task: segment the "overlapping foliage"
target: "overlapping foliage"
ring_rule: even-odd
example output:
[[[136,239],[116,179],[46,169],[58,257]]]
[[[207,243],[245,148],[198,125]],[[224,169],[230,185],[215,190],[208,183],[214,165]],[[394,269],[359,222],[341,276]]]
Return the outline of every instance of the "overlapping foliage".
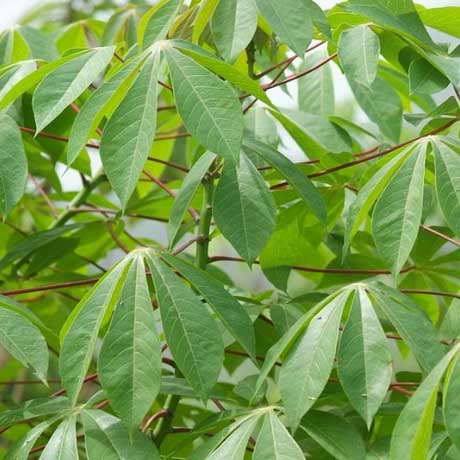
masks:
[[[460,53],[455,40],[460,37],[460,7],[425,8],[408,0],[348,0],[326,11],[310,0],[160,0],[150,7],[141,1],[117,9],[111,2],[86,2],[82,11],[73,2],[44,5],[26,15],[21,26],[0,33],[0,240],[1,453],[7,460],[142,459],[271,460],[460,459],[460,308],[458,291],[460,251],[460,142],[458,138],[460,74]]]

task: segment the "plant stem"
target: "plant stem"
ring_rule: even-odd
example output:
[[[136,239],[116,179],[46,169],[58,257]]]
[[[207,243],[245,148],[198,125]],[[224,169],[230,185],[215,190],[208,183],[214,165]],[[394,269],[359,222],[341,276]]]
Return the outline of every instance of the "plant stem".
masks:
[[[64,225],[72,216],[75,208],[85,203],[88,197],[93,190],[100,184],[106,180],[106,176],[100,171],[91,181],[84,185],[81,191],[77,193],[77,194],[69,204],[68,209],[62,212],[50,227],[52,229]]]
[[[214,186],[212,177],[206,177],[203,182],[204,188],[204,195],[198,232],[200,239],[197,243],[196,259],[196,263],[199,268],[205,270],[209,260],[208,253],[210,230],[212,215],[212,206]]]
[[[209,241],[212,213],[213,185],[213,180],[212,175],[208,173],[203,180],[204,192],[203,202],[200,217],[197,238],[196,265],[201,269],[205,270],[209,261],[208,252]],[[180,401],[180,396],[176,395],[169,395],[165,401],[164,410],[168,414],[159,420],[154,432],[154,438],[159,449],[166,435],[170,433],[174,416]],[[176,377],[183,377],[179,369],[176,369]]]

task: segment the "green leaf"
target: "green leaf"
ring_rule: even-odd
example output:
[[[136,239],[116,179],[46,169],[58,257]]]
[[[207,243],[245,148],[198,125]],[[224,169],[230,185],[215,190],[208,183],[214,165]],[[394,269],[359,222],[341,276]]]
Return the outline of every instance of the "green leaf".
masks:
[[[350,79],[348,81],[355,97],[358,103],[371,120],[378,125],[384,135],[395,143],[399,142],[402,120],[402,113],[403,111],[400,98],[398,94],[393,87],[380,77],[377,77],[370,87],[361,84]]]
[[[18,408],[3,411],[0,415],[0,426],[4,427],[45,415],[52,415],[60,412],[64,412],[70,408],[68,398],[66,397],[61,396],[57,397],[49,397],[30,400],[23,403]]]
[[[167,226],[167,230],[169,243],[169,248],[172,249],[177,242],[178,233],[184,217],[201,182],[215,158],[214,154],[210,152],[206,152],[195,163],[185,177],[181,187],[174,200],[173,208],[172,208]]]
[[[67,155],[67,163],[69,167],[84,148],[88,138],[97,127],[105,115],[110,115],[115,105],[114,100],[118,103],[120,98],[122,98],[136,76],[140,63],[140,59],[135,59],[124,66],[109,80],[101,84],[90,96],[77,115],[71,129],[69,140]]]
[[[298,80],[298,84],[297,98],[300,111],[311,113],[324,117],[325,116],[334,114],[335,108],[334,86],[332,74],[332,62],[323,65],[313,72],[304,76]],[[328,57],[325,50],[317,50],[306,55],[304,62],[299,69],[301,72],[312,68]]]
[[[368,297],[364,289],[359,288],[355,294],[355,298],[341,338],[338,356],[338,372],[342,386],[352,405],[367,423],[369,429],[374,416],[385,398],[392,376],[392,358],[383,329]]]
[[[218,379],[223,361],[223,343],[217,324],[205,306],[176,276],[168,266],[158,258],[149,256],[148,261],[151,270],[161,314],[164,331],[168,344],[177,366],[200,396],[205,400]]]
[[[376,78],[380,54],[380,45],[378,36],[374,33],[370,27],[366,25],[362,25],[345,31],[340,35],[338,46],[338,53],[341,64],[348,79],[369,87]]]
[[[239,166],[232,164],[225,164],[222,175],[215,190],[213,205],[213,213],[218,227],[227,240],[231,243],[238,253],[250,264],[256,259],[268,241],[276,223],[276,209],[274,200],[261,175],[246,156],[242,155]]]
[[[37,131],[40,132],[58,116],[62,113],[67,106],[80,96],[83,92],[103,71],[110,62],[114,52],[114,47],[105,47],[103,48],[98,48],[78,56],[50,72],[41,82],[36,89],[33,95],[32,104]]]
[[[237,428],[221,443],[217,449],[207,456],[205,460],[244,460],[246,448],[248,442],[252,432],[254,429],[258,421],[258,417],[253,417],[243,423]]]
[[[331,413],[313,410],[309,412],[300,425],[300,429],[304,431],[320,445],[325,450],[337,460],[363,460],[366,458],[366,447],[362,438],[356,429],[345,419]]]
[[[458,26],[460,19],[460,7],[456,6],[449,6],[451,7],[427,8],[422,8],[418,10],[418,13],[420,18],[426,26],[433,28],[451,35],[460,39],[460,30]]]
[[[104,169],[111,185],[121,202],[122,208],[126,208],[128,201],[135,188],[151,149],[155,137],[157,110],[157,89],[161,63],[159,51],[155,53],[147,59],[137,77],[123,100],[113,114],[105,127],[101,141],[100,154]]]
[[[267,352],[260,373],[259,377],[256,383],[254,394],[256,395],[260,390],[271,370],[276,364],[282,355],[288,351],[303,331],[309,324],[318,312],[333,301],[339,295],[341,291],[337,291],[329,296],[321,302],[316,305],[310,310],[303,314],[289,329]]]
[[[88,460],[97,460],[101,459],[108,460],[159,460],[160,457],[154,443],[137,430],[131,438],[120,420],[109,414],[99,410],[83,410],[82,417],[85,434],[85,443]]]
[[[399,34],[401,34],[417,40],[420,44],[431,49],[435,46],[418,15],[412,0],[350,0],[348,9],[352,11],[363,15]]]
[[[30,452],[37,441],[47,429],[51,426],[63,416],[59,415],[48,419],[36,425],[32,428],[21,438],[15,443],[11,447],[8,451],[5,458],[7,458],[10,460],[28,460]]]
[[[301,0],[285,0],[282,10],[276,0],[256,0],[257,7],[262,15],[267,21],[273,30],[279,37],[283,41],[299,56],[303,56],[306,49],[311,41],[313,34],[313,25],[310,8],[308,3]]]
[[[258,82],[250,78],[236,67],[229,64],[217,58],[203,49],[186,41],[174,39],[170,42],[184,54],[194,59],[199,64],[205,67],[212,72],[227,80],[229,82],[254,96],[261,101],[269,105],[272,105],[270,100]]]
[[[427,454],[429,449],[434,415],[436,406],[438,387],[442,377],[450,362],[458,353],[460,344],[457,344],[439,362],[421,384],[409,400],[402,411],[396,423],[392,436],[389,460],[423,460],[427,458]]]
[[[13,246],[0,261],[0,270],[6,267],[17,260],[28,256],[35,251],[52,242],[63,235],[71,231],[82,227],[82,224],[74,224],[72,225],[62,226],[47,230],[35,233],[27,237]]]
[[[407,259],[415,243],[422,217],[424,176],[425,168],[426,144],[422,144],[416,149],[395,174],[376,203],[372,218],[372,231],[377,249],[384,260],[391,266],[394,277],[397,278],[400,271]]]
[[[264,421],[256,442],[256,447],[253,456],[253,460],[304,460],[305,456],[298,445],[273,411],[269,411],[264,417]]]
[[[78,460],[79,457],[78,452],[76,434],[76,415],[72,415],[65,419],[57,428],[49,440],[39,459],[41,460]]]
[[[448,224],[456,235],[460,234],[460,167],[458,155],[446,144],[442,142],[432,142],[435,159],[436,183],[436,190],[439,203],[446,220]]]
[[[431,95],[442,90],[449,85],[449,80],[444,75],[425,59],[416,59],[409,65],[409,85],[411,94],[418,93]]]
[[[19,314],[9,309],[4,308],[0,308],[0,344],[15,358],[22,363],[25,367],[32,368],[38,377],[46,384],[46,375],[48,367],[48,351],[46,342],[40,331],[36,326]]]
[[[365,184],[361,189],[354,200],[349,209],[346,220],[343,255],[346,256],[350,245],[353,238],[366,218],[375,201],[381,194],[391,177],[407,157],[413,147],[409,147],[398,154],[387,163],[377,170],[377,171]]]
[[[71,402],[75,404],[85,376],[92,358],[95,348],[99,330],[108,311],[112,311],[118,300],[119,292],[124,281],[128,264],[126,259],[102,277],[94,287],[88,292],[74,309],[61,330],[61,337],[62,345],[59,360],[59,368],[63,383]]]
[[[27,179],[27,160],[24,149],[20,131],[13,119],[4,113],[0,113],[0,207],[0,211],[3,215],[3,219],[5,219],[10,210],[16,205],[23,195]]]
[[[141,51],[152,45],[156,42],[165,39],[179,11],[181,4],[181,0],[163,0],[154,5],[154,6],[142,16],[138,29],[138,47]]]
[[[325,117],[311,113],[307,113],[286,109],[280,111],[270,110],[273,116],[279,120],[303,150],[312,158],[316,158],[327,153],[341,153],[350,151],[350,143],[343,131]]]
[[[192,59],[171,47],[164,48],[170,72],[178,111],[186,127],[197,140],[210,150],[233,162],[238,161],[241,145],[244,125],[241,107],[233,89],[207,70],[198,64]]]
[[[142,256],[138,254],[134,260],[127,273],[117,306],[114,313],[110,329],[103,341],[98,363],[98,375],[101,383],[114,410],[120,417],[128,429],[132,434],[138,428],[159,392],[161,376],[161,359],[160,344],[156,331],[156,325],[145,274],[145,268]]]
[[[460,407],[458,396],[460,389],[460,361],[458,355],[453,359],[447,371],[445,378],[443,392],[443,413],[446,429],[449,434],[449,436],[453,443],[458,448],[460,448],[460,425],[459,421]]]
[[[292,431],[296,430],[304,414],[314,405],[324,388],[332,370],[338,340],[341,315],[349,294],[345,292],[335,298],[318,313],[312,319],[306,331],[300,338],[293,349],[287,357],[281,368],[279,382],[282,399]]]
[[[163,256],[164,260],[181,273],[204,298],[215,312],[218,317],[232,335],[250,355],[254,358],[256,353],[254,329],[250,317],[237,300],[215,279],[206,272],[197,268],[190,264],[170,255],[164,254]]]
[[[274,149],[263,143],[248,139],[244,139],[244,149],[253,152],[261,157],[277,170],[298,193],[305,202],[322,222],[326,223],[327,210],[323,199],[321,195],[309,179],[303,175],[299,169],[285,156]]]
[[[378,283],[371,291],[377,306],[381,309],[410,348],[421,367],[426,374],[437,364],[445,353],[445,349],[439,341],[437,332],[429,319],[423,310],[414,302],[408,297],[382,283]]]
[[[254,0],[220,0],[213,14],[210,25],[214,41],[221,56],[227,61],[233,62],[250,42],[254,35],[257,27],[257,8]]]

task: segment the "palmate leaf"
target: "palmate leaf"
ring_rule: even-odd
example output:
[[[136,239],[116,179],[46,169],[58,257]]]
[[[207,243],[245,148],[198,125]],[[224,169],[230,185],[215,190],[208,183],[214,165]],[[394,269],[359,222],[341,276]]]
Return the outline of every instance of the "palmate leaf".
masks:
[[[127,273],[117,306],[115,310],[109,331],[104,339],[98,362],[98,376],[112,406],[132,434],[139,426],[159,391],[161,376],[161,359],[160,344],[156,331],[156,326],[147,283],[145,276],[145,268],[142,255],[138,254],[133,261]]]
[[[0,113],[0,213],[3,214],[3,219],[5,219],[10,210],[16,205],[21,198],[24,192],[27,178],[27,159],[25,154],[20,131],[13,119],[4,113]]]
[[[222,176],[216,188],[214,196],[213,211],[217,226],[225,237],[245,260],[250,264],[254,261],[268,241],[276,223],[276,209],[274,200],[262,177],[247,156],[241,156],[240,165],[226,164],[223,170]]]
[[[244,73],[239,70],[236,66],[231,65],[226,62],[219,59],[215,56],[202,48],[184,40],[175,39],[170,41],[173,46],[178,49],[184,54],[194,59],[199,64],[205,67],[212,72],[227,80],[235,86],[251,94],[261,101],[269,105],[272,105],[266,93],[258,82],[250,78]]]
[[[137,75],[136,72],[143,60],[136,58],[124,66],[114,75],[110,79],[99,86],[90,96],[77,115],[73,124],[69,137],[69,143],[67,153],[67,164],[70,166],[84,147],[88,138],[98,125],[105,115],[111,115],[112,110],[117,106],[134,79]]]
[[[423,192],[425,165],[425,160],[427,145],[422,143],[404,163],[389,182],[376,204],[372,218],[372,231],[377,248],[382,257],[391,267],[393,275],[396,279],[414,246],[422,216],[423,202]]]
[[[256,347],[254,329],[250,317],[237,300],[225,290],[221,283],[212,277],[207,273],[176,257],[165,254],[162,257],[191,283],[205,299],[231,334],[251,356],[255,359]]]
[[[181,4],[181,0],[163,0],[156,4],[146,13],[142,17],[138,29],[137,37],[139,50],[145,49],[149,46],[153,45],[156,41],[162,40],[166,37],[179,11]]]
[[[338,47],[338,51],[340,62],[348,79],[353,80],[366,86],[370,86],[376,78],[378,64],[380,53],[380,45],[378,37],[368,26],[364,25],[344,31],[340,36]]]
[[[173,206],[168,223],[167,230],[170,249],[174,247],[177,242],[178,233],[184,217],[201,182],[215,158],[214,154],[210,152],[207,152],[201,156],[192,167],[185,178],[180,189],[175,197]]]
[[[93,355],[99,330],[102,325],[104,319],[116,305],[122,284],[123,284],[130,261],[125,259],[99,280],[97,284],[93,287],[74,309],[61,330],[61,337],[62,345],[59,360],[59,368],[63,383],[72,404],[76,403],[79,392]]]
[[[28,460],[31,451],[34,445],[44,432],[59,420],[63,418],[63,415],[56,415],[36,425],[32,428],[22,437],[9,448],[6,454],[6,458],[10,460]]]
[[[460,420],[459,416],[460,412],[460,406],[458,398],[460,387],[460,361],[458,355],[452,361],[446,373],[443,389],[443,413],[446,429],[454,445],[460,450]]]
[[[460,234],[460,170],[459,157],[446,143],[434,141],[432,142],[435,159],[436,183],[436,189],[438,200],[446,220],[451,229],[455,232],[456,235]]]
[[[253,456],[253,460],[264,460],[268,459],[279,460],[304,460],[305,456],[298,445],[273,411],[269,411],[264,417],[264,421],[256,442],[256,447]]]
[[[407,157],[413,147],[409,147],[398,154],[378,170],[375,175],[371,177],[361,189],[348,211],[345,228],[343,258],[347,255],[349,247],[353,238],[366,218],[374,203],[381,194],[391,177]]]
[[[258,421],[258,417],[256,416],[250,418],[239,425],[211,454],[206,457],[206,460],[244,460],[245,453],[247,444],[252,433]]]
[[[424,311],[414,302],[409,298],[400,292],[381,283],[370,286],[370,291],[374,300],[374,304],[384,313],[407,344],[414,354],[423,371],[427,373],[437,364],[445,353],[445,348],[439,341],[436,329],[433,325]]]
[[[192,59],[172,47],[168,46],[163,49],[167,60],[172,80],[177,109],[186,127],[196,139],[211,151],[233,162],[237,162],[239,157],[244,127],[241,107],[233,89]]]
[[[76,415],[72,415],[67,418],[57,427],[47,444],[40,457],[40,460],[78,460],[79,457],[78,452],[76,434],[76,423],[77,419]]]
[[[302,417],[315,403],[325,386],[332,370],[339,334],[339,328],[341,316],[350,292],[340,294],[324,307],[311,321],[307,329],[297,342],[293,349],[289,353],[281,369],[279,383],[283,404],[293,431],[297,429]]]
[[[207,309],[188,287],[183,283],[165,263],[155,256],[148,255],[148,263],[151,270],[161,314],[164,331],[168,344],[177,366],[202,399],[206,400],[219,375],[223,360],[223,343],[217,324]],[[202,334],[205,329],[207,334]]]
[[[278,171],[297,192],[305,202],[314,212],[321,222],[326,223],[326,219],[327,213],[325,204],[321,195],[309,179],[304,176],[288,158],[266,144],[250,139],[244,139],[244,149],[248,151],[257,154]]]
[[[4,427],[15,424],[19,422],[28,420],[47,415],[51,415],[59,413],[66,413],[64,412],[70,408],[68,397],[60,396],[59,397],[41,398],[30,400],[22,404],[17,408],[4,411],[0,414],[0,426]]]
[[[48,368],[48,353],[47,344],[39,329],[26,318],[14,311],[0,307],[0,344],[15,358],[25,366],[33,369],[37,376],[46,384],[46,375]]]
[[[157,110],[157,90],[161,64],[159,51],[155,50],[146,60],[136,79],[123,100],[112,115],[103,132],[101,143],[100,154],[104,169],[111,185],[121,202],[122,208],[126,208],[129,198],[135,189],[155,137]]]
[[[59,67],[51,71],[40,83],[36,89],[33,96],[32,102],[37,132],[41,131],[57,117],[62,113],[67,106],[80,96],[83,92],[102,72],[111,61],[114,51],[114,47],[106,47],[102,48],[98,48],[80,55],[69,61],[64,63]]]
[[[356,291],[353,304],[341,338],[338,356],[338,372],[342,386],[352,405],[363,418],[369,428],[374,416],[386,395],[392,376],[392,358],[384,332],[369,298],[364,290],[360,288]]]
[[[88,460],[96,460],[100,459],[111,460],[128,460],[132,459],[147,460],[159,460],[159,455],[154,443],[141,433],[136,431],[131,438],[120,420],[113,416],[102,411],[94,409],[82,411],[82,417],[85,434],[85,444]]]
[[[303,331],[310,323],[317,313],[330,303],[334,301],[335,298],[341,294],[341,290],[339,290],[316,305],[310,310],[303,314],[289,329],[267,352],[254,390],[254,395],[257,395],[270,372],[283,354],[287,353]]]
[[[348,8],[352,11],[363,15],[388,28],[418,41],[421,45],[431,48],[435,46],[418,15],[412,0],[350,0]]]
[[[257,8],[254,0],[220,0],[213,14],[210,25],[213,37],[216,44],[217,48],[224,59],[231,62],[235,60],[238,56],[246,47],[253,37],[257,27]]]
[[[363,460],[366,456],[366,446],[360,434],[354,426],[345,419],[331,413],[314,410],[312,410],[302,420],[299,430],[304,432],[313,439],[328,453],[338,460]]]
[[[305,50],[311,41],[313,34],[313,24],[311,15],[310,4],[301,0],[285,0],[282,11],[280,9],[277,0],[256,0],[257,7],[262,15],[267,21],[275,33],[299,56],[303,56]]]
[[[456,344],[439,362],[421,384],[405,406],[398,419],[392,435],[389,460],[421,460],[427,458],[427,454],[429,449],[434,415],[436,407],[437,393],[440,382],[443,375],[450,363],[458,354],[460,348],[460,344]]]

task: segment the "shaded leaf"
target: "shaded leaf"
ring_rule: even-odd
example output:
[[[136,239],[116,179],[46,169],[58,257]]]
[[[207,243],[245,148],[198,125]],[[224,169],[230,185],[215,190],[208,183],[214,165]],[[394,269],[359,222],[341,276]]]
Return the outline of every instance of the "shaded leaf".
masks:
[[[174,247],[177,242],[177,238],[179,230],[185,215],[200,184],[205,175],[215,158],[214,154],[210,152],[206,152],[195,163],[187,174],[183,181],[180,189],[176,195],[167,226],[169,245],[170,249]]]
[[[215,191],[213,205],[213,213],[218,227],[226,238],[243,258],[250,264],[256,259],[268,241],[276,223],[276,207],[272,196],[261,175],[247,157],[242,155],[239,166],[231,164],[226,164]]]
[[[0,117],[0,211],[3,215],[4,220],[9,212],[18,202],[21,198],[24,192],[27,179],[27,160],[24,149],[21,134],[19,129],[15,122],[7,115],[1,112]]]

